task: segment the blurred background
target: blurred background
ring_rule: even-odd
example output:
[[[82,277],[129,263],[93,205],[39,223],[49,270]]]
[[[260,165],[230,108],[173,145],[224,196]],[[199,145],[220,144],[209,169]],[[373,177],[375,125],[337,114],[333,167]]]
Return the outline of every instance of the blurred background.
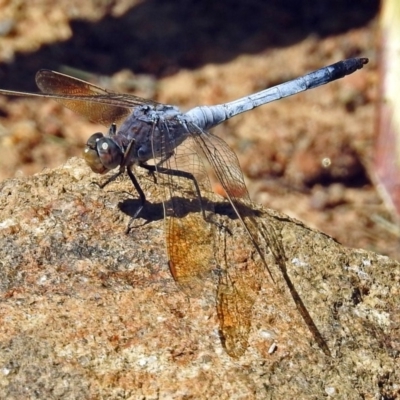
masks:
[[[385,23],[382,10],[398,0],[359,0],[355,3],[344,0],[239,0],[212,1],[178,0],[174,1],[156,0],[24,1],[0,1],[0,88],[36,92],[35,73],[40,68],[55,69],[116,91],[126,92],[189,109],[197,105],[222,103],[291,79],[345,58],[362,56],[370,59],[369,64],[349,77],[241,115],[215,129],[214,133],[222,137],[238,155],[253,201],[278,210],[334,237],[347,246],[371,250],[400,259],[400,248],[395,191],[397,187],[396,155],[378,151],[384,143],[389,151],[396,148],[396,126],[391,123],[394,112],[382,112],[385,95],[384,79],[390,66],[390,53],[383,65],[381,54],[387,43],[399,36],[382,35],[394,26],[391,21]],[[0,180],[27,175],[60,165],[73,155],[80,155],[87,138],[94,132],[106,128],[92,124],[53,101],[0,97]],[[390,139],[383,135],[385,124],[392,127]],[[384,178],[389,167],[390,184]]]

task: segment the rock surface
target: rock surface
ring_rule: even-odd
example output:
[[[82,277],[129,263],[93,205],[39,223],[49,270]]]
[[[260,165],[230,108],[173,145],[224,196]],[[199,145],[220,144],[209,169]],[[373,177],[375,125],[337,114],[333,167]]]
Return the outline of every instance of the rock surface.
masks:
[[[331,238],[279,213],[260,209],[259,219],[279,233],[284,249],[288,274],[333,355],[329,358],[321,350],[298,312],[272,256],[267,257],[277,284],[272,284],[266,272],[252,315],[252,327],[247,352],[238,359],[232,359],[224,350],[220,341],[214,291],[206,289],[203,295],[190,298],[177,287],[168,270],[165,251],[162,200],[152,179],[137,171],[149,203],[128,235],[124,231],[138,203],[129,181],[125,178],[102,189],[93,183],[98,181],[81,160],[71,159],[65,166],[29,177],[3,181],[0,190],[0,398],[15,399],[35,398],[48,399],[147,398],[305,399],[329,397],[355,399],[394,398],[399,395],[400,313],[399,301],[400,267],[396,261],[370,252],[345,248]],[[226,215],[219,215],[238,243],[244,240],[237,230],[235,220]]]

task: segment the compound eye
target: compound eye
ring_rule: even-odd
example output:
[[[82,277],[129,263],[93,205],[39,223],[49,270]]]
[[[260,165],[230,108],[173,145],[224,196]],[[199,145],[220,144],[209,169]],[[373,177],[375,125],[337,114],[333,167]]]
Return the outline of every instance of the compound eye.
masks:
[[[92,149],[96,149],[98,140],[102,139],[104,136],[102,133],[98,132],[93,134],[89,137],[89,138],[86,144],[86,146],[91,148]]]
[[[121,165],[123,160],[123,153],[122,149],[118,146],[116,142],[109,138],[104,137],[97,140],[96,145],[97,152],[103,166],[104,166],[109,170],[113,169]]]
[[[108,171],[108,170],[102,163],[99,155],[97,149],[97,142],[105,136],[101,133],[96,133],[91,135],[87,142],[83,153],[83,157],[88,166],[93,170],[91,171],[102,174]]]

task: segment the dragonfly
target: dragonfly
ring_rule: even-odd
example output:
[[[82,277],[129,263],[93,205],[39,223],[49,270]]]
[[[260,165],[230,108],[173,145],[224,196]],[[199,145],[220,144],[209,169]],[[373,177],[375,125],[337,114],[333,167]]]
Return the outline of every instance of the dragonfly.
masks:
[[[126,172],[139,196],[139,205],[132,218],[137,218],[146,203],[146,197],[134,173],[134,168],[140,167],[148,170],[154,179],[154,183],[163,188],[163,201],[166,245],[169,268],[173,278],[185,292],[194,295],[201,289],[204,277],[216,266],[219,270],[218,284],[215,296],[221,343],[231,357],[238,358],[246,351],[251,325],[251,311],[260,287],[259,276],[266,273],[275,281],[267,263],[265,251],[266,245],[273,246],[272,252],[276,258],[280,257],[279,243],[271,230],[261,229],[248,192],[237,156],[222,139],[210,132],[211,128],[239,114],[276,100],[340,79],[362,68],[368,62],[368,58],[350,58],[322,68],[295,79],[227,103],[211,106],[198,106],[184,113],[176,106],[159,103],[132,95],[113,92],[76,78],[46,69],[39,70],[36,75],[36,83],[42,93],[34,93],[0,90],[2,95],[50,98],[94,122],[103,124],[109,129],[105,134],[98,132],[88,138],[83,154],[86,163],[96,173],[102,174],[116,170],[100,187],[104,186]],[[227,201],[240,225],[255,254],[252,264],[254,279],[246,277],[250,269],[241,268],[232,254],[233,250],[226,248],[225,255],[216,260],[219,246],[223,246],[223,241],[217,242],[222,230],[228,236],[232,234],[215,220],[215,206],[210,199],[212,190],[204,162],[209,164],[225,192]],[[293,286],[290,291],[303,319],[312,332],[320,348],[329,356],[329,349]],[[288,278],[284,265],[285,260],[281,258],[282,272],[286,281]]]

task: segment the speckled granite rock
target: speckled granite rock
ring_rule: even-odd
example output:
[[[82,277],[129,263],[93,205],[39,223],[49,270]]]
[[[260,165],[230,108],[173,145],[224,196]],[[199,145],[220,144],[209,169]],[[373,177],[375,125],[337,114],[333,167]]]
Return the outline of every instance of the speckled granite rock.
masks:
[[[330,358],[322,352],[297,310],[272,258],[270,264],[277,282],[274,286],[266,274],[252,314],[252,328],[246,353],[238,359],[230,358],[220,344],[214,290],[206,290],[203,296],[189,299],[176,285],[168,269],[164,243],[162,205],[157,189],[147,175],[138,174],[150,204],[129,234],[124,230],[137,203],[129,180],[119,181],[102,190],[92,183],[97,179],[80,160],[72,159],[63,167],[27,178],[4,181],[0,188],[0,398],[81,399],[114,398],[125,399],[207,398],[254,399],[323,398],[327,397],[356,399],[395,398],[399,393],[400,315],[399,298],[400,268],[397,262],[370,252],[345,248],[329,237],[283,215],[263,209],[259,218],[279,232],[286,254],[288,274],[332,353]],[[224,224],[232,230],[235,240],[241,240],[234,220],[221,215]]]

